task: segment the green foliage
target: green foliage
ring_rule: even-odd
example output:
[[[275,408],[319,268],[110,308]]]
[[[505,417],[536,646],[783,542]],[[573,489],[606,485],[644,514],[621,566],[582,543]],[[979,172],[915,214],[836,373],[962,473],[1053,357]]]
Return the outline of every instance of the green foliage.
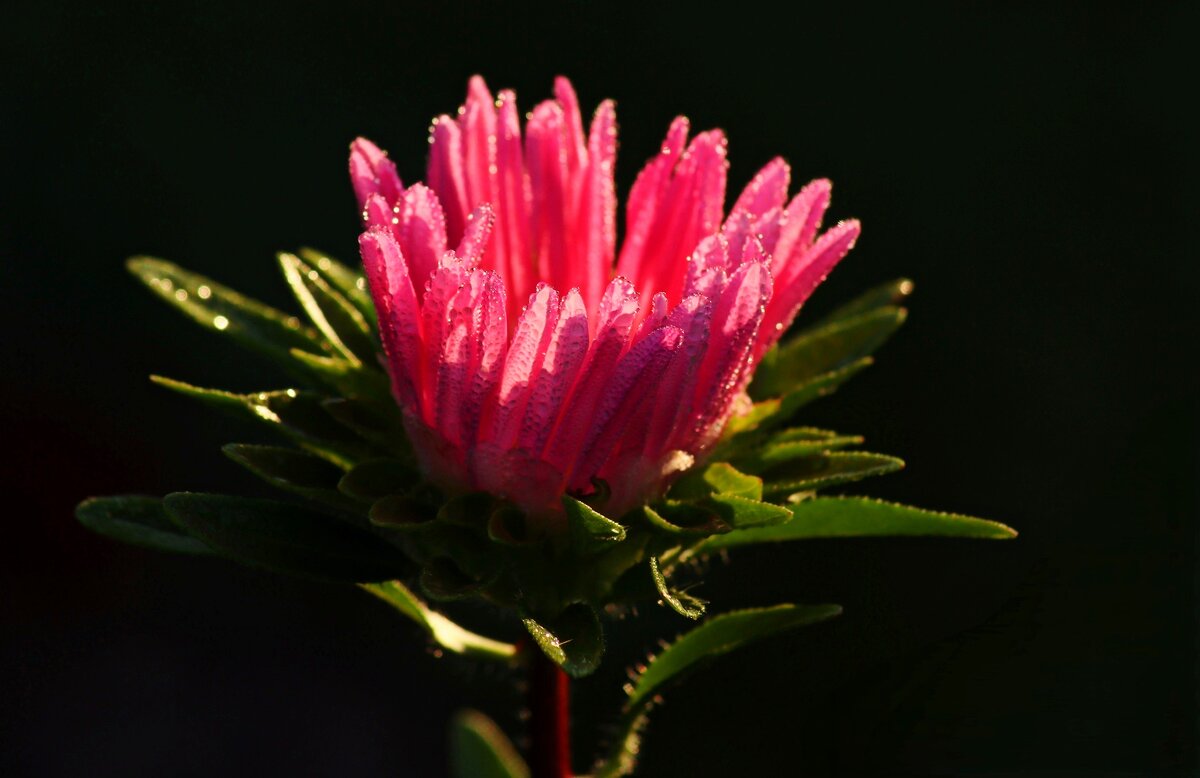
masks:
[[[640,732],[645,727],[647,710],[665,688],[714,658],[778,633],[827,620],[841,614],[841,607],[836,605],[802,605],[783,604],[769,607],[733,611],[709,619],[668,646],[637,675],[628,690],[629,696],[614,747],[607,759],[597,766],[593,778],[611,778],[633,772],[640,741]]]
[[[651,575],[659,595],[663,601],[679,614],[693,620],[699,619],[705,613],[707,602],[683,591],[675,590],[668,584],[666,576],[660,568],[659,560],[652,556],[649,561]]]
[[[898,536],[934,536],[985,539],[1007,539],[1016,537],[1016,531],[1000,523],[956,514],[935,512],[862,497],[833,497],[811,499],[792,506],[793,519],[787,523],[772,527],[743,530],[709,538],[695,549],[695,553],[707,553],[743,545],[836,537]]]
[[[487,715],[471,710],[458,712],[451,723],[450,736],[451,778],[529,778],[529,769],[511,742],[499,727]]]
[[[604,650],[604,636],[597,614],[592,607],[584,603],[573,603],[555,618],[544,624],[533,618],[526,616],[522,621],[528,632],[545,655],[573,677],[578,678],[590,675],[599,666]]]
[[[372,361],[378,350],[368,319],[337,290],[333,288],[315,268],[294,255],[280,252],[278,258],[288,284],[310,319],[326,340],[340,355],[354,365]]]
[[[767,469],[763,474],[765,492],[771,496],[792,494],[803,491],[810,491],[844,484],[897,471],[904,467],[904,462],[897,458],[884,455],[862,452],[830,452],[808,457],[795,459]]]
[[[504,661],[512,661],[517,655],[517,646],[484,637],[467,630],[427,606],[410,590],[397,580],[376,583],[362,583],[360,587],[387,603],[407,618],[415,622],[439,647],[460,655]]]
[[[626,540],[626,528],[611,520],[586,504],[567,495],[563,495],[562,501],[566,514],[570,541],[576,552],[585,555],[603,552],[614,544]]]
[[[298,506],[274,501],[198,493],[174,493],[164,497],[163,504],[170,519],[189,534],[201,540],[219,554],[240,562],[278,572],[320,579],[351,582],[370,582],[394,579],[404,574],[410,565],[399,550],[380,539],[328,515]]]
[[[132,495],[89,498],[78,505],[75,514],[81,524],[99,534],[127,543],[163,551],[201,555],[211,554],[212,550],[203,542],[182,531],[167,515],[160,498]]]

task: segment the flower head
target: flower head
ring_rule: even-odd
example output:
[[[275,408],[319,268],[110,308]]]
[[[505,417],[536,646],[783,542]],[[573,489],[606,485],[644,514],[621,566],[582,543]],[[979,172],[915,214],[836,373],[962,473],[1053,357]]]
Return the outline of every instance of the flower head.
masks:
[[[720,129],[689,136],[689,122],[681,116],[671,124],[660,151],[639,173],[625,205],[624,240],[617,247],[617,202],[613,177],[617,142],[614,104],[600,104],[585,134],[575,91],[564,77],[555,80],[555,97],[534,107],[522,129],[514,93],[504,90],[494,99],[481,77],[474,77],[458,117],[440,116],[432,123],[427,180],[405,188],[386,154],[364,138],[351,145],[350,175],[366,226],[359,241],[393,387],[410,437],[429,478],[450,490],[481,490],[507,498],[532,514],[555,514],[562,494],[586,494],[601,480],[612,490],[606,512],[614,516],[662,493],[674,475],[708,452],[735,411],[760,357],[779,339],[811,292],[852,246],[861,228],[853,219],[818,234],[831,192],[828,180],[813,181],[788,200],[789,166],[774,158],[750,181],[726,216],[727,143]]]

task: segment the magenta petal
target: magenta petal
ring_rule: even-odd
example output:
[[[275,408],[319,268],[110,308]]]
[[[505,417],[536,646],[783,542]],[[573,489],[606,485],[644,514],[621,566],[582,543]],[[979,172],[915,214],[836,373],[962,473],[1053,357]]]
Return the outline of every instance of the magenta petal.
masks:
[[[465,262],[468,267],[475,267],[479,264],[491,233],[494,217],[491,207],[485,203],[476,208],[468,217],[465,231],[456,251],[456,256]]]
[[[589,351],[589,329],[587,312],[578,290],[573,289],[562,299],[557,322],[532,388],[518,440],[518,448],[540,453],[552,432],[568,394]]]
[[[401,202],[396,226],[394,230],[410,264],[417,288],[423,290],[424,283],[437,266],[447,249],[445,218],[440,204],[434,192],[418,182],[406,191]]]
[[[381,337],[389,370],[397,397],[403,407],[419,414],[421,406],[421,360],[422,340],[418,304],[403,255],[397,242],[386,227],[374,227],[361,236],[359,241],[366,273],[372,295],[376,302]]]
[[[773,270],[781,286],[786,286],[797,273],[788,267],[811,245],[830,202],[831,184],[827,179],[817,179],[805,186],[789,203],[785,212],[779,238],[774,253],[775,259]]]
[[[461,131],[456,121],[449,116],[443,115],[434,119],[430,137],[431,144],[427,172],[429,186],[436,193],[445,214],[448,242],[454,244],[461,238],[470,209],[463,160],[463,141]]]
[[[515,95],[509,89],[499,93],[498,128],[496,161],[497,169],[497,197],[494,206],[497,212],[497,229],[492,241],[499,255],[496,264],[510,290],[510,305],[517,305],[533,292],[534,278],[530,238],[530,192],[524,157]],[[510,319],[515,319],[517,312],[510,308]]]
[[[381,194],[389,204],[395,202],[403,192],[403,187],[394,164],[383,151],[370,141],[360,137],[352,143],[349,163],[351,180],[360,208],[364,205],[368,197],[373,194]]]
[[[595,409],[590,415],[590,427],[578,452],[574,468],[566,473],[569,488],[584,488],[608,458],[627,428],[631,428],[635,434],[645,434],[645,424],[653,408],[654,393],[672,356],[682,341],[683,333],[675,327],[666,326],[655,330],[629,351],[617,364],[606,382],[605,391]]]
[[[511,446],[517,436],[526,405],[532,392],[534,382],[551,344],[559,314],[559,298],[554,289],[542,284],[533,295],[517,323],[505,361],[488,439],[503,447]]]

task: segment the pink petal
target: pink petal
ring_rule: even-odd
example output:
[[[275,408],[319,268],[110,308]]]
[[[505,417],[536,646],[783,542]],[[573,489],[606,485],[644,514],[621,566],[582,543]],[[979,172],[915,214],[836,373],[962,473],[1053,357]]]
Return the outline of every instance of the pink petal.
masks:
[[[649,243],[670,182],[670,174],[677,162],[686,142],[690,124],[685,117],[679,116],[672,122],[659,154],[648,162],[638,175],[630,192],[626,208],[626,222],[627,234],[621,250],[616,273],[632,279],[639,278],[647,261],[646,250]]]
[[[462,133],[456,121],[447,114],[434,119],[430,139],[431,144],[427,172],[428,184],[437,195],[445,215],[448,242],[454,244],[461,238],[470,209],[463,160],[463,144]]]
[[[479,264],[491,233],[494,217],[491,207],[486,203],[477,207],[468,217],[464,233],[455,253],[457,257],[464,261],[468,267],[474,268]]]
[[[578,449],[575,467],[566,473],[568,486],[577,489],[586,487],[590,478],[596,474],[627,431],[636,439],[646,435],[646,422],[652,410],[655,393],[663,376],[663,371],[682,342],[683,333],[675,327],[665,326],[652,332],[621,358],[606,383],[604,394],[590,417],[590,427],[583,445]]]
[[[394,388],[401,405],[419,414],[421,406],[421,361],[422,337],[418,305],[404,257],[397,242],[386,227],[373,227],[361,236],[359,241],[365,269],[372,295],[376,303],[382,342]]]
[[[561,300],[559,316],[542,362],[531,390],[518,441],[518,447],[533,452],[541,452],[550,435],[580,368],[589,350],[588,318],[585,306],[577,290],[573,289]]]
[[[403,196],[395,232],[406,256],[409,260],[417,288],[423,292],[424,284],[447,250],[445,218],[440,204],[435,194],[420,182],[408,189]]]
[[[615,255],[616,213],[616,200],[614,176],[616,152],[616,130],[615,107],[612,101],[604,101],[597,110],[591,126],[588,145],[587,166],[577,221],[574,232],[581,244],[574,253],[571,264],[577,269],[568,283],[577,284],[585,301],[590,307],[596,304],[611,272]]]
[[[816,234],[830,201],[831,183],[828,179],[817,179],[806,185],[790,202],[785,212],[780,235],[775,249],[773,270],[781,288],[788,285],[796,273],[788,268],[793,259],[810,246]]]
[[[351,180],[360,208],[364,205],[368,197],[373,194],[381,194],[389,204],[395,203],[404,190],[394,163],[372,142],[360,137],[352,143],[349,164]]]
[[[515,441],[536,376],[550,347],[559,313],[559,298],[554,289],[543,283],[530,298],[529,303],[518,320],[506,358],[500,382],[490,434],[486,437],[503,448],[509,447]]]
[[[530,240],[530,219],[531,197],[528,177],[526,173],[515,94],[506,90],[499,93],[498,130],[496,162],[497,168],[497,196],[496,200],[497,228],[493,243],[498,255],[496,266],[503,276],[510,292],[510,306],[517,306],[533,292],[535,282]],[[518,311],[510,307],[509,318],[515,321]]]

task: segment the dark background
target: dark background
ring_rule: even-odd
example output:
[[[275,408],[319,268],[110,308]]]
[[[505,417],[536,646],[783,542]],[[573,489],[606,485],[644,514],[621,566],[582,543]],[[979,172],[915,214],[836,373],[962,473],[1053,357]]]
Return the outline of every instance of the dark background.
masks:
[[[621,195],[676,113],[729,132],[734,193],[776,152],[791,160],[797,183],[825,174],[837,184],[832,218],[861,217],[866,236],[810,304],[819,313],[872,283],[905,274],[918,281],[909,323],[869,372],[804,418],[867,436],[871,447],[905,457],[908,471],[864,487],[877,496],[994,518],[1021,529],[1017,542],[854,541],[747,550],[709,572],[703,592],[717,609],[785,601],[844,603],[841,620],[746,650],[669,693],[647,732],[642,774],[1190,775],[1196,766],[1197,382],[1189,369],[1196,356],[1195,172],[1183,148],[1197,137],[1178,106],[1196,102],[1183,51],[1196,35],[1195,13],[1180,4],[972,9],[949,5],[881,11],[837,4],[780,13],[741,2],[718,8],[568,2],[543,15],[505,4],[432,10],[436,3],[239,4],[51,4],[1,11],[0,408],[4,455],[0,631],[0,773],[7,775],[441,775],[446,718],[457,706],[479,704],[515,732],[518,697],[504,673],[434,660],[411,627],[356,590],[282,579],[221,563],[153,555],[93,537],[73,522],[72,506],[87,495],[187,489],[260,493],[260,485],[219,454],[219,444],[259,435],[147,383],[149,372],[240,391],[283,386],[284,379],[168,310],[126,275],[121,261],[132,253],[160,254],[281,306],[288,301],[272,252],[311,244],[353,260],[357,221],[345,171],[346,143],[361,133],[389,148],[407,182],[421,178],[429,118],[459,104],[471,73],[517,89],[524,109],[547,96],[555,73],[572,76],[586,110],[608,95],[618,99]],[[656,611],[615,626],[606,671],[577,685],[579,769],[619,705],[622,669],[684,622]]]

